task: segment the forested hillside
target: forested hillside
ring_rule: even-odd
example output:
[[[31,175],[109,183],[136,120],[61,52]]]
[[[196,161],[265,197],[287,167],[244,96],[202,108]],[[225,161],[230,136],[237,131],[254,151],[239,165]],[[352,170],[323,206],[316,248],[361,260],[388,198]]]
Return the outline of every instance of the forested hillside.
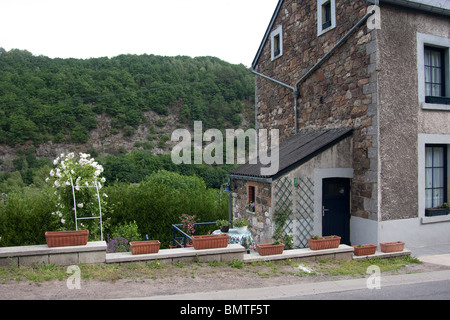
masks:
[[[110,118],[108,135],[126,132],[130,137],[145,120],[144,113],[151,111],[160,116],[159,124],[164,125],[164,117],[171,116],[177,119],[179,127],[191,126],[194,120],[203,120],[203,128],[235,128],[241,126],[243,117],[246,111],[251,115],[254,86],[253,78],[250,71],[243,65],[233,65],[214,57],[204,57],[192,58],[183,56],[171,57],[164,57],[152,55],[121,55],[113,58],[69,59],[53,59],[43,56],[36,56],[27,51],[14,49],[9,51],[0,48],[0,144],[16,147],[31,141],[36,146],[47,142],[73,144],[82,144],[88,142],[91,130],[98,128],[100,116]]]

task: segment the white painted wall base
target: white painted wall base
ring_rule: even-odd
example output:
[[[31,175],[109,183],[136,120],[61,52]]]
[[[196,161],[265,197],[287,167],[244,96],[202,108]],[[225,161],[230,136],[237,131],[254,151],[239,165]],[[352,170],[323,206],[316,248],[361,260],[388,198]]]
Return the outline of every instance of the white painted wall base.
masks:
[[[450,242],[450,220],[433,223],[422,223],[422,218],[403,219],[380,222],[356,217],[352,217],[350,226],[351,244],[356,245],[367,243],[376,244],[383,242],[395,241],[400,240],[406,243],[405,247],[417,247]]]

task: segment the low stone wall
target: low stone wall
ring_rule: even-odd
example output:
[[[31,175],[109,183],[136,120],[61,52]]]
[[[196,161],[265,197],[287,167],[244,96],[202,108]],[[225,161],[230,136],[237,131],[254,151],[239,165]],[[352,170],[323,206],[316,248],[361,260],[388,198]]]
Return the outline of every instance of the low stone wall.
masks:
[[[66,266],[80,264],[80,263],[87,264],[105,263],[107,246],[105,241],[94,241],[82,246],[50,247],[46,245],[7,247],[0,248],[0,266],[10,266],[14,267],[25,266],[30,266],[46,264],[53,264],[57,266]]]
[[[256,252],[244,256],[244,262],[267,261],[281,260],[290,259],[294,259],[297,261],[310,261],[312,262],[324,259],[331,260],[352,260],[353,256],[354,248],[350,246],[346,245],[341,245],[337,248],[331,249],[316,250],[312,250],[308,248],[287,250],[284,250],[282,254],[275,255],[261,256]]]
[[[254,251],[247,255],[245,248],[238,244],[230,244],[224,248],[220,248],[197,250],[193,248],[161,249],[158,253],[133,255],[129,252],[117,253],[106,253],[107,246],[105,240],[96,242],[89,242],[84,246],[55,247],[51,248],[46,245],[7,247],[0,248],[0,267],[9,267],[32,266],[47,264],[52,264],[58,266],[65,266],[81,264],[103,264],[147,262],[157,261],[161,263],[194,262],[209,262],[213,261],[226,262],[237,260],[245,262],[268,261],[291,259],[299,261],[317,261],[322,259],[333,260],[342,260],[363,259],[368,256],[357,257],[353,254],[354,248],[347,245],[341,245],[337,248],[321,250],[302,249],[284,250],[283,254],[263,256]],[[387,253],[378,252],[368,257],[386,258],[393,256],[410,254],[411,252],[405,249],[401,252]]]
[[[162,263],[193,262],[208,262],[213,261],[226,262],[236,260],[242,261],[246,250],[244,247],[238,244],[229,244],[226,248],[220,248],[196,250],[192,247],[172,249],[161,249],[158,253],[133,255],[129,252],[117,253],[110,253],[106,255],[106,263],[125,263],[147,261],[147,262],[157,260]]]

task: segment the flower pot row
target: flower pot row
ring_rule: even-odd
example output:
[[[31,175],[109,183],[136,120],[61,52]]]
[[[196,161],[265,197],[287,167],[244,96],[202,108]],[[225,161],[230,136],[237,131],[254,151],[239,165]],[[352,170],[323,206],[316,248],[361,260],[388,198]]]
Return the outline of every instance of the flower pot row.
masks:
[[[78,231],[65,231],[47,232],[45,233],[47,244],[50,247],[71,246],[86,245],[88,240],[89,230],[80,230]],[[229,240],[229,235],[223,234],[217,235],[207,235],[193,236],[192,241],[192,245],[196,250],[227,247]],[[159,252],[160,244],[159,240],[149,240],[145,241],[140,241],[130,242],[131,254],[142,254],[155,253]]]
[[[385,253],[398,252],[404,251],[404,247],[405,243],[401,241],[394,241],[392,242],[386,242],[380,243],[380,250]],[[363,244],[365,245],[360,245],[354,246],[354,255],[358,256],[369,255],[375,254],[377,247],[376,245],[368,244]]]
[[[59,231],[45,232],[46,243],[48,247],[80,246],[86,245],[88,241],[89,231],[87,230],[78,230],[74,231]],[[158,240],[150,240],[148,241],[142,241],[130,242],[130,248],[132,254],[138,254],[159,253],[160,243]]]
[[[341,237],[337,236],[325,236],[323,237],[315,237],[308,239],[308,243],[311,250],[321,250],[325,249],[338,248],[340,244]],[[392,242],[388,242],[380,243],[380,247],[381,251],[386,253],[403,251],[405,243],[401,241],[394,241]],[[354,246],[354,254],[357,256],[368,255],[375,254],[377,247],[376,245],[368,244],[364,244],[362,245]]]

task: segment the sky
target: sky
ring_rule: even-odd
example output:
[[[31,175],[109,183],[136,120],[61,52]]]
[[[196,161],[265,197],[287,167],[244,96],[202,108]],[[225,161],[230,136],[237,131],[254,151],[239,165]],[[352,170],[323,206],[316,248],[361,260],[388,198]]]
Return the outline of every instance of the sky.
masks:
[[[192,57],[201,56],[214,56],[231,63],[250,66],[264,35],[279,0],[113,0],[0,0],[0,46],[7,50],[16,49],[27,50],[36,55],[43,55],[52,58],[71,58],[112,57],[122,54],[151,54],[167,56],[187,55]]]

